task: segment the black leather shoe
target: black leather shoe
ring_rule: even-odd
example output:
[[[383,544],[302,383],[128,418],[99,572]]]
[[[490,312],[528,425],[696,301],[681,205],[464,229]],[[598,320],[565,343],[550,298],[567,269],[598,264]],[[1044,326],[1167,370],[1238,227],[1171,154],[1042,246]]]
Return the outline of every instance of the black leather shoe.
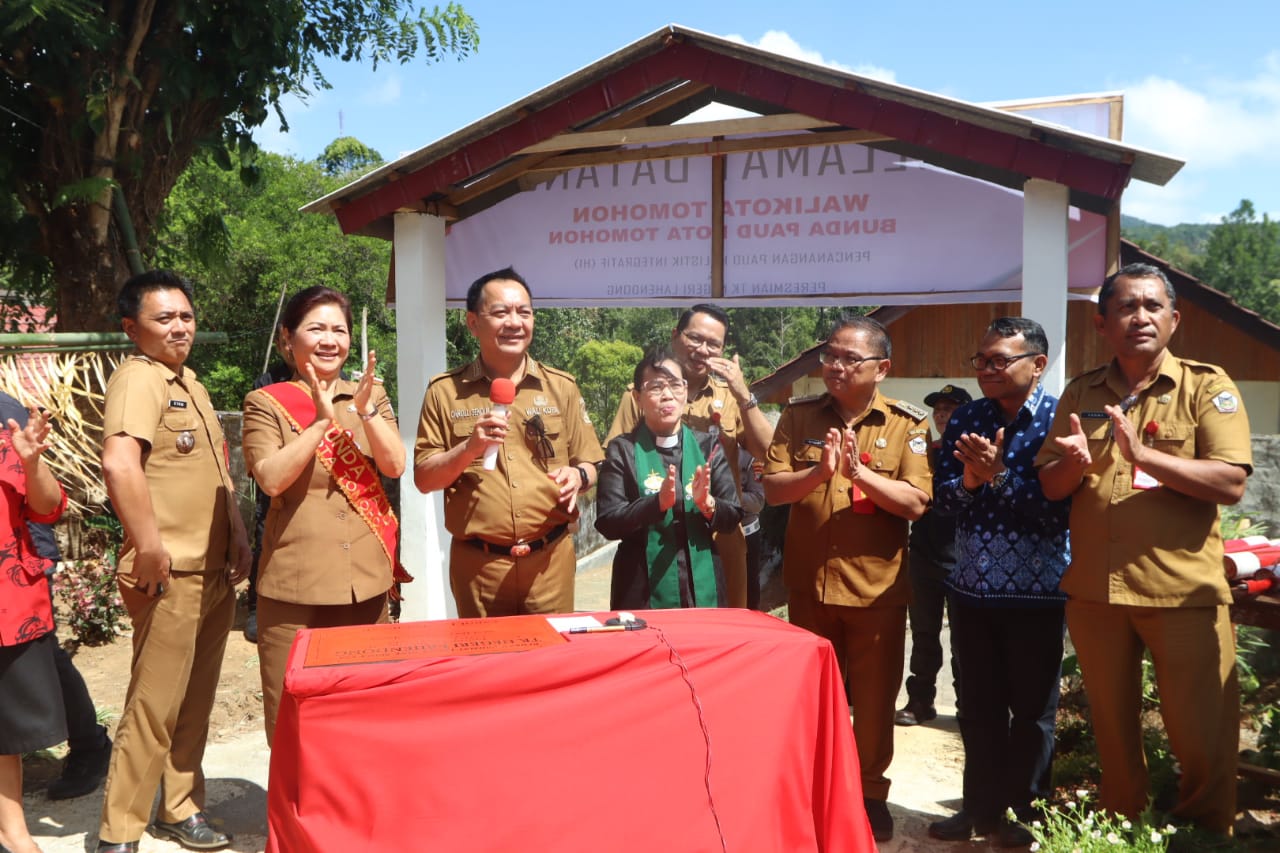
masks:
[[[873,835],[874,840],[878,842],[885,842],[891,840],[894,834],[894,823],[885,801],[864,798],[864,806]]]
[[[255,644],[258,642],[258,628],[257,623],[256,610],[252,609],[248,611],[244,629],[243,630],[243,635],[246,641]]]
[[[95,750],[78,750],[70,752],[65,761],[60,777],[47,787],[46,793],[49,800],[62,800],[84,796],[96,790],[108,771],[112,749],[112,742],[104,736],[105,745]]]
[[[210,825],[207,816],[202,812],[198,812],[180,823],[168,823],[155,820],[152,829],[152,834],[161,838],[169,838],[190,849],[201,850],[219,849],[230,844],[232,839],[230,835],[219,832]]]
[[[901,726],[914,726],[935,719],[937,715],[936,708],[932,704],[926,705],[910,701],[895,714],[895,724]]]
[[[1000,826],[997,837],[997,842],[1000,847],[1007,848],[1012,848],[1028,846],[1034,842],[1034,837],[1028,829],[1021,824],[1005,820]]]
[[[962,810],[949,818],[931,823],[928,828],[928,835],[935,839],[946,841],[969,841],[974,835],[985,836],[997,831],[1002,826],[997,818],[985,819],[979,819],[974,817]]]
[[[138,841],[128,842],[114,843],[99,841],[96,849],[98,853],[138,853],[139,845]]]

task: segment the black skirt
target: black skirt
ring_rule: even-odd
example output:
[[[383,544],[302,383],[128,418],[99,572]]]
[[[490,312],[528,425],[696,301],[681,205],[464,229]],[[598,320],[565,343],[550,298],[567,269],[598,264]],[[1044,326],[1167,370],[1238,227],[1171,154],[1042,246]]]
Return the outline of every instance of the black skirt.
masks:
[[[14,646],[0,646],[0,755],[20,754],[56,745],[68,739],[62,695],[53,652],[57,641],[55,633],[51,632],[35,640]]]

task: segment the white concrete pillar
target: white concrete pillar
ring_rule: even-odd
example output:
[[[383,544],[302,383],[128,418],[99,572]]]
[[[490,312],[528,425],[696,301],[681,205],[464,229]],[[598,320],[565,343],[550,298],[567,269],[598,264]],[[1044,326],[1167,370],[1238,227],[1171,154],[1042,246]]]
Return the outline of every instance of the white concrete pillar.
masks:
[[[430,377],[446,370],[445,220],[439,217],[416,213],[395,213],[394,236],[397,339],[397,362],[400,433],[408,453],[406,469],[401,481],[402,563],[416,581],[403,587],[402,621],[452,618],[457,615],[448,582],[448,553],[445,545],[442,492],[422,495],[413,483],[413,455],[421,404]]]
[[[1049,362],[1042,381],[1048,393],[1059,395],[1065,384],[1065,353],[1068,287],[1068,187],[1040,179],[1030,179],[1024,185],[1023,254],[1022,279],[1022,315],[1040,323],[1045,330],[1049,345]]]

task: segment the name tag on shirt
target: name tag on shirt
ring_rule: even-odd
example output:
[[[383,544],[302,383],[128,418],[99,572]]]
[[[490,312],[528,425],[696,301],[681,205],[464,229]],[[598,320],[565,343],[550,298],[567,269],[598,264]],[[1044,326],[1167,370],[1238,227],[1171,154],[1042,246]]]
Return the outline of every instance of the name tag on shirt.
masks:
[[[171,408],[183,409],[187,408],[187,401],[181,400],[172,399],[167,402]]]

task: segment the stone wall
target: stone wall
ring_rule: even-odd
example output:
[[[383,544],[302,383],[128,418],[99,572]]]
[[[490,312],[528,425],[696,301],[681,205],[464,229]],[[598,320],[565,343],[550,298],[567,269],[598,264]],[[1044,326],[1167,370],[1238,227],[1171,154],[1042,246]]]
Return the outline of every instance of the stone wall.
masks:
[[[1267,534],[1273,538],[1280,538],[1280,435],[1253,435],[1252,440],[1254,470],[1248,480],[1246,494],[1238,508],[1244,514],[1265,525]]]

